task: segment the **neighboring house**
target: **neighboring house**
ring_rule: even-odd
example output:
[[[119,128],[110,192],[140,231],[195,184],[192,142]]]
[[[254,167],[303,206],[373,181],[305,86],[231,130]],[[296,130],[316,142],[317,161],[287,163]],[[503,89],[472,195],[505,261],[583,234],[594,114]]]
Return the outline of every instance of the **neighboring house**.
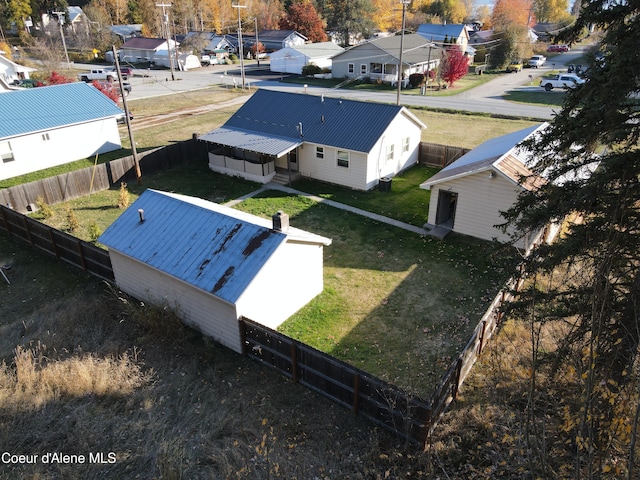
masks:
[[[0,55],[0,77],[7,85],[17,81],[29,79],[29,73],[36,71],[36,69],[23,66],[16,63],[2,55]]]
[[[483,239],[511,243],[512,239],[509,234],[502,231],[495,226],[506,222],[501,213],[512,206],[523,189],[530,190],[537,188],[543,180],[539,177],[527,180],[523,185],[519,181],[522,177],[532,174],[527,165],[531,163],[530,153],[518,145],[523,141],[542,129],[547,124],[540,124],[487,141],[461,157],[421,184],[421,188],[431,190],[431,200],[429,205],[428,222],[431,227],[440,227],[459,233]],[[514,246],[526,250],[534,239],[534,234],[517,241]]]
[[[471,33],[469,41],[471,45],[486,44],[490,42],[493,38],[494,30],[479,30]],[[487,45],[490,46],[492,45]]]
[[[87,35],[90,30],[90,21],[79,6],[67,6],[66,18],[62,20],[65,28],[71,31],[75,34],[82,34]],[[41,16],[41,24],[44,29],[49,29],[54,26],[59,29],[60,15],[53,12],[49,13],[43,13]]]
[[[337,78],[369,78],[373,81],[380,81],[386,83],[397,84],[401,36],[390,36],[376,39],[350,48],[332,58],[332,77]],[[438,66],[442,53],[442,49],[425,40],[422,36],[415,34],[404,35],[402,60],[403,66],[402,73],[405,87],[407,85],[410,75],[414,73],[424,73]]]
[[[168,44],[173,55],[178,44],[173,39],[168,40],[157,38],[133,37],[126,41],[121,47],[119,55],[122,61],[133,63],[142,62],[156,62],[156,57],[161,61],[168,61],[169,49]]]
[[[110,26],[110,31],[114,34],[118,36],[121,40],[125,42],[131,38],[138,37],[142,35],[142,24],[132,24],[128,25],[114,25]]]
[[[420,24],[417,30],[417,34],[421,35],[427,40],[441,45],[445,41],[449,44],[456,44],[460,46],[463,53],[472,57],[475,53],[475,49],[469,47],[469,31],[466,25],[462,24]]]
[[[299,46],[287,47],[274,52],[270,56],[270,70],[273,72],[302,74],[302,69],[305,65],[312,64],[322,68],[331,68],[332,64],[332,57],[344,51],[344,49],[332,42],[315,43],[305,44]]]
[[[245,317],[274,329],[323,291],[323,247],[332,244],[330,239],[288,226],[288,216],[279,212],[272,221],[201,199],[147,189],[97,240],[107,246],[118,288],[144,302],[172,309],[182,321],[240,354],[243,348],[238,319]]]
[[[260,89],[221,127],[198,138],[209,143],[209,165],[212,170],[264,183],[270,181],[278,172],[289,178],[299,175],[360,190],[368,190],[379,184],[381,178],[391,176],[417,163],[422,130],[426,126],[404,107],[394,105],[282,92]]]
[[[308,39],[303,35],[295,31],[289,30],[264,30],[258,33],[258,41],[263,44],[266,52],[271,52],[289,47],[304,45]],[[250,37],[248,36],[242,40],[251,44],[252,45],[255,41],[255,36]]]
[[[0,180],[63,164],[121,148],[121,144],[117,121],[123,115],[123,111],[108,97],[92,86],[83,82],[24,89],[0,94]]]

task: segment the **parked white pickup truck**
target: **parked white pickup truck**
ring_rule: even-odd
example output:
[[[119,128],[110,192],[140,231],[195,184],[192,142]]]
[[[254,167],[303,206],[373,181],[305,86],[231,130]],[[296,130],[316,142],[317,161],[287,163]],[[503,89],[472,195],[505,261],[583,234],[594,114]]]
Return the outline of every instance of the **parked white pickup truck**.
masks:
[[[546,57],[542,55],[533,55],[528,61],[528,65],[529,67],[534,68],[542,67],[546,61]]]
[[[553,75],[542,77],[540,84],[546,91],[550,91],[554,88],[573,88],[585,82],[585,80],[574,74],[556,74],[558,75]]]
[[[90,82],[94,80],[107,81],[118,81],[118,74],[116,70],[103,68],[97,68],[90,71],[79,74],[78,77],[81,81]]]

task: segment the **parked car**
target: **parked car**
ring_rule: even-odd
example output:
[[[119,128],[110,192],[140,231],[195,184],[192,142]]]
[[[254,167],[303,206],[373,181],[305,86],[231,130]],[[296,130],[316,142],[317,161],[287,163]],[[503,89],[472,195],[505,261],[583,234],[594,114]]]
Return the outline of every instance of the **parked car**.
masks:
[[[129,67],[121,67],[120,70],[123,80],[127,80],[129,76],[133,76],[133,69]]]
[[[528,64],[529,67],[534,68],[538,68],[543,66],[546,61],[546,57],[542,55],[533,55],[529,60],[527,64]]]
[[[540,86],[546,90],[544,91],[550,91],[554,88],[573,88],[586,82],[576,74],[558,74],[554,75],[546,76],[541,79]]]
[[[506,73],[517,72],[522,71],[523,67],[523,62],[521,61],[513,61],[509,63],[509,64],[506,68]]]
[[[568,45],[549,45],[546,52],[564,53],[569,51],[570,49]]]

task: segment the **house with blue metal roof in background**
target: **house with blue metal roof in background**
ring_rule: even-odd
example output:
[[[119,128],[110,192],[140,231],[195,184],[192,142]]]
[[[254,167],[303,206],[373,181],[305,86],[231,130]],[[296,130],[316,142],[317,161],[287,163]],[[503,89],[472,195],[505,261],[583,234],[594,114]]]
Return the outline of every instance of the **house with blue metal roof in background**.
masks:
[[[422,129],[427,127],[406,108],[401,106],[260,89],[221,127],[197,138],[208,143],[209,168],[217,172],[241,177],[266,184],[278,175],[285,183],[298,176],[302,176],[359,190],[369,190],[377,186],[381,179],[391,177],[417,163]]]
[[[288,215],[278,212],[269,220],[201,199],[147,189],[97,240],[108,247],[117,286],[123,291],[144,302],[172,309],[183,322],[237,352],[243,352],[238,319],[244,317],[274,329],[323,291],[323,247],[332,244],[330,239],[289,226]]]
[[[83,82],[16,90],[0,94],[0,180],[5,179],[86,158],[122,148],[117,122],[125,114],[111,99],[92,86]]]

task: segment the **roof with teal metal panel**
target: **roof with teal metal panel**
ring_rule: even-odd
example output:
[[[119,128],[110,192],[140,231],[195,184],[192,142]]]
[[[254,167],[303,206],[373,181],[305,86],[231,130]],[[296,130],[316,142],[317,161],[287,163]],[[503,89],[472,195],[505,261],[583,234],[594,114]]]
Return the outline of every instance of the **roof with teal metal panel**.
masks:
[[[201,199],[148,189],[97,239],[108,247],[174,277],[232,303],[238,299],[272,255],[291,235],[271,228],[271,221]],[[312,243],[331,244],[329,239],[294,229],[293,236]],[[144,221],[140,220],[139,208],[144,211]]]
[[[258,133],[280,139],[289,139],[298,143],[307,142],[366,153],[371,151],[379,139],[395,118],[402,114],[408,115],[422,129],[423,124],[402,106],[378,103],[259,89],[222,127],[231,130],[240,130]],[[233,137],[229,137],[229,141],[218,138],[223,145],[235,146]],[[260,145],[256,144],[253,151],[269,153],[260,149]],[[200,137],[205,140],[210,133]]]
[[[123,111],[109,98],[93,86],[82,82],[75,82],[67,84],[47,86],[13,91],[0,94],[0,139],[4,139],[37,132],[114,117],[123,116]]]

